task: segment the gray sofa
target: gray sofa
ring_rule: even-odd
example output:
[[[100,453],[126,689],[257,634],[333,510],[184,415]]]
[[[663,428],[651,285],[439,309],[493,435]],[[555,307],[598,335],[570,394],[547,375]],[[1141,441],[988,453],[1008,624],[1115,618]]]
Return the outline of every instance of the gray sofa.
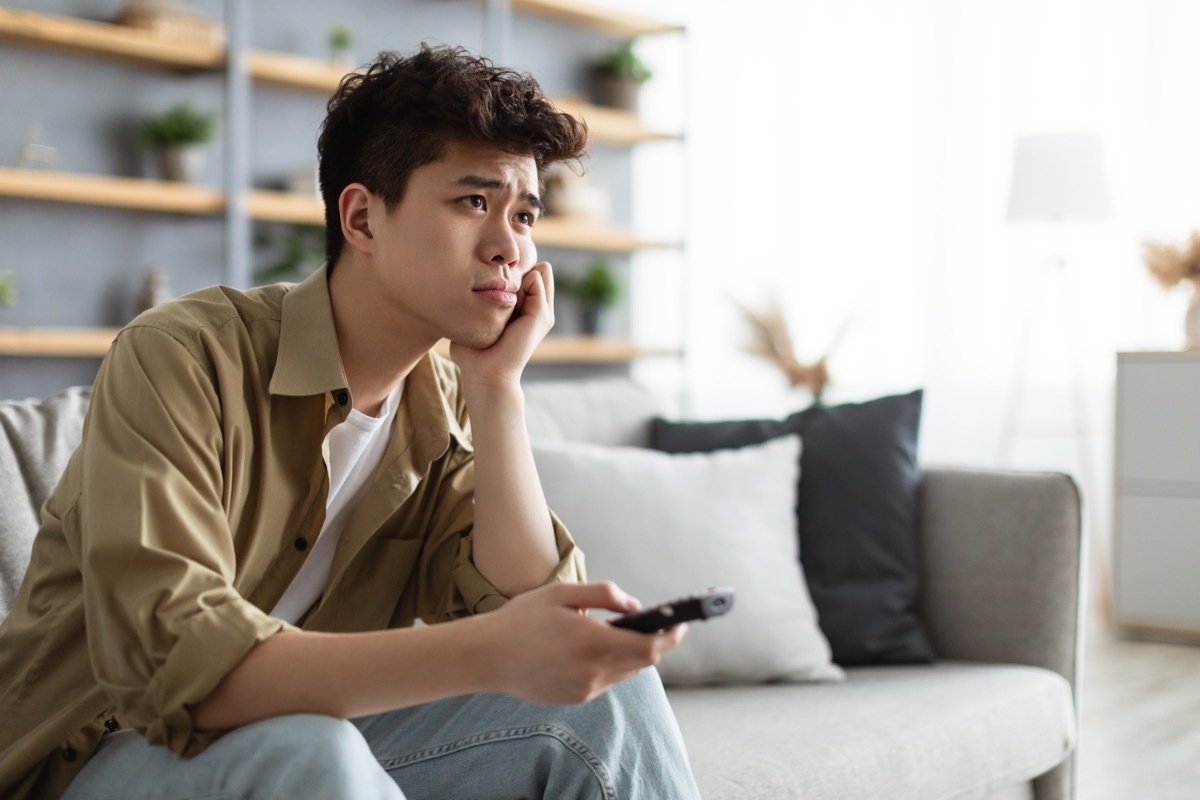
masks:
[[[921,616],[940,661],[928,666],[851,667],[843,683],[670,688],[669,692],[705,800],[785,798],[927,800],[966,798],[1059,800],[1074,797],[1073,751],[1077,735],[1077,678],[1080,649],[1080,503],[1074,484],[1063,475],[932,468],[925,470],[920,491]],[[40,507],[79,438],[89,393],[77,387],[43,401],[0,401],[0,603],[0,619],[5,615],[27,562]],[[575,439],[615,445],[645,445],[657,407],[651,394],[623,379],[533,383],[527,388],[529,432],[537,439]]]

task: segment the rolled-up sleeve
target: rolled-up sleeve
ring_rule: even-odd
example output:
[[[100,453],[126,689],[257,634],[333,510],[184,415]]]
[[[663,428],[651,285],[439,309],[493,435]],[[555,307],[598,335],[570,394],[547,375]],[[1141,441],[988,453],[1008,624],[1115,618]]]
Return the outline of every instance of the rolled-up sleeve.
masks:
[[[473,562],[474,482],[474,465],[472,452],[459,449],[447,458],[447,464],[437,491],[438,496],[426,546],[421,560],[418,584],[418,615],[430,623],[495,610],[510,599],[484,577]],[[565,527],[553,512],[546,509],[552,523],[559,561],[543,583],[585,581],[583,554],[576,546]]]
[[[472,536],[468,534],[460,538],[459,549],[453,573],[453,582],[458,596],[466,613],[480,613],[497,609],[509,599],[492,585],[477,569],[472,558]],[[559,561],[544,583],[569,582],[579,582],[585,579],[582,551],[577,548],[560,520],[550,511]]]
[[[234,589],[237,553],[224,503],[226,492],[222,466],[224,438],[215,379],[183,343],[156,329],[132,328],[120,334],[97,378],[85,438],[81,500],[71,512],[79,538],[90,659],[99,683],[111,699],[123,723],[143,731],[151,743],[164,744],[183,756],[197,752],[213,737],[195,732],[188,707],[205,699],[255,644],[288,626],[250,604]]]

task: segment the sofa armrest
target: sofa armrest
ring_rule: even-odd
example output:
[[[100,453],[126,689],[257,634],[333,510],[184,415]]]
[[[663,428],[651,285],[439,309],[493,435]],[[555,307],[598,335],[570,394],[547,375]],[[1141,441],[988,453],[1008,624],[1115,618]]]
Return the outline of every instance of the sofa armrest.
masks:
[[[938,468],[925,470],[920,488],[918,530],[922,567],[921,613],[935,651],[941,658],[1029,664],[1054,670],[1070,683],[1077,710],[1079,705],[1078,671],[1081,657],[1083,605],[1081,583],[1083,557],[1079,492],[1073,480],[1064,474]],[[1074,756],[1033,782],[1037,800],[1070,800],[1076,794],[1075,761]]]
[[[1081,635],[1081,536],[1080,495],[1071,477],[1057,473],[932,468],[924,472],[919,494],[918,526],[922,565],[921,613],[936,653],[942,658],[1026,664],[1048,668],[1064,676],[1075,690]]]

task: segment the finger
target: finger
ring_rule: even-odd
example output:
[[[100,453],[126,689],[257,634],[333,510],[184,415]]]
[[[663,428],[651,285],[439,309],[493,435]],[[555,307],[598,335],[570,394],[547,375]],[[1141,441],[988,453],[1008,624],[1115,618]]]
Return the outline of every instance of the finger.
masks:
[[[641,603],[636,599],[622,590],[614,583],[606,581],[583,583],[560,583],[552,586],[555,601],[571,608],[580,609],[603,609],[618,612],[630,613],[641,608]]]
[[[552,314],[552,308],[543,273],[532,268],[523,279],[521,292],[522,298],[521,312],[522,316],[535,317]]]
[[[530,272],[536,271],[541,276],[543,289],[547,304],[553,307],[555,285],[553,271],[551,264],[547,261],[543,261],[536,264]]]
[[[658,644],[661,646],[660,653],[664,653],[674,649],[680,645],[686,636],[689,629],[687,623],[681,623],[661,633],[658,637]]]

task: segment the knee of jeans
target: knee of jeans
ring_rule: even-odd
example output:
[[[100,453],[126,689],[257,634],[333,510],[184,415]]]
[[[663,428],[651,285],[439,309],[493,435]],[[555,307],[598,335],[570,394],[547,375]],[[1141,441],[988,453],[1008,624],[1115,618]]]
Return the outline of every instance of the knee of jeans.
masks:
[[[293,782],[313,788],[317,784],[330,781],[339,785],[346,776],[362,775],[364,771],[379,770],[378,763],[359,730],[347,720],[315,714],[297,714],[277,718],[255,725],[262,728],[254,737],[256,756],[269,760],[275,770],[284,767]]]
[[[651,667],[644,669],[636,675],[611,687],[609,691],[613,694],[614,699],[640,706],[647,703],[656,704],[665,700],[665,690],[660,676],[657,670]]]

